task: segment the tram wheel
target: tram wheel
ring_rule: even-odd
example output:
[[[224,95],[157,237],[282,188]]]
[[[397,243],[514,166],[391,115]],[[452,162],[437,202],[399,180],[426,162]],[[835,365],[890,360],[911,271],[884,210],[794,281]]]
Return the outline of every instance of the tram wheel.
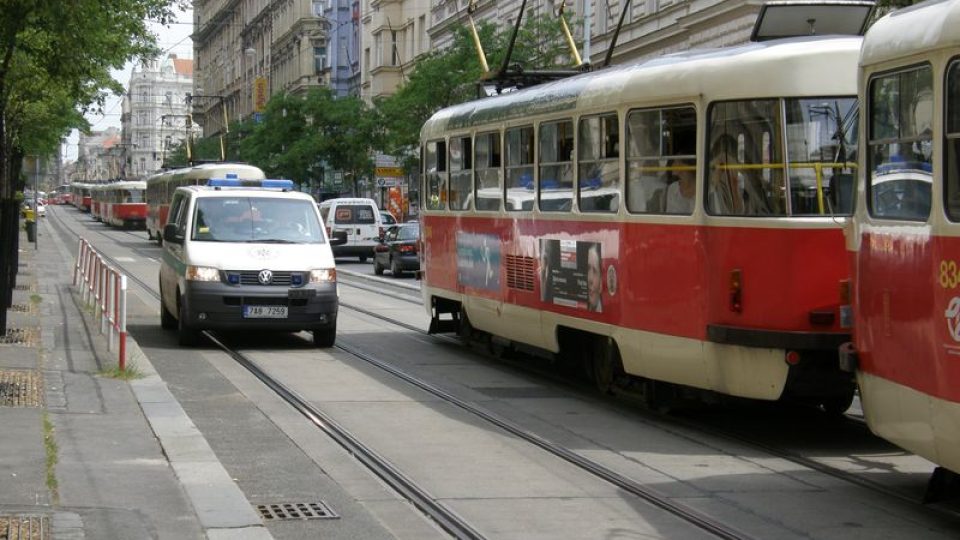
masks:
[[[839,416],[845,413],[850,407],[854,398],[854,391],[852,388],[850,391],[840,395],[836,395],[824,398],[820,401],[819,408],[828,415],[835,416]]]
[[[619,380],[625,374],[617,344],[610,338],[595,339],[595,344],[591,352],[590,367],[591,375],[595,385],[600,392],[606,394],[613,394]]]

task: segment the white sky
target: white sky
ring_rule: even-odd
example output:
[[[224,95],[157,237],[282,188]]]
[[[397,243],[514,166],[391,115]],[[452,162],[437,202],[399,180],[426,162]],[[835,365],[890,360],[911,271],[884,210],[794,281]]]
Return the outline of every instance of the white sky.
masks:
[[[193,26],[192,7],[177,14],[177,22],[167,27],[156,24],[150,24],[150,28],[158,37],[158,45],[163,52],[161,59],[168,54],[176,54],[178,58],[193,58],[193,44],[189,36],[193,33]],[[101,131],[111,127],[121,128],[121,108],[122,98],[118,96],[111,96],[106,101],[102,115],[87,114],[87,119],[91,125],[91,129],[95,131]],[[64,160],[73,161],[77,160],[79,134],[78,130],[73,130],[67,139]],[[123,70],[113,70],[112,76],[126,88],[129,84],[130,79],[135,63],[129,61]]]

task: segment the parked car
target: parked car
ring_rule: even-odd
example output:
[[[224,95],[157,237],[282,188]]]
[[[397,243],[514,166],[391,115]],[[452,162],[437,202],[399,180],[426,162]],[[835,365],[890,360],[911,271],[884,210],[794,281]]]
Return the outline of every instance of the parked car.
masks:
[[[381,276],[385,269],[389,269],[393,277],[399,277],[406,271],[417,271],[420,267],[418,252],[419,232],[419,224],[403,224],[389,227],[386,231],[383,238],[374,249],[374,273]]]
[[[381,217],[383,226],[387,227],[390,226],[395,225],[399,222],[391,213],[385,210],[381,210]]]

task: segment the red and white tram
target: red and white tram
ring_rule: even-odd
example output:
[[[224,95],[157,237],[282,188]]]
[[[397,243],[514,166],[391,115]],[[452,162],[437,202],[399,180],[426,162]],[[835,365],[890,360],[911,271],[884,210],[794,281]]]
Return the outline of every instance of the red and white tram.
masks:
[[[145,199],[146,181],[125,181],[105,185],[103,189],[104,193],[101,207],[102,221],[116,227],[133,228],[144,228],[147,210]]]
[[[177,187],[191,185],[205,185],[210,179],[221,178],[232,178],[242,180],[264,180],[265,176],[262,170],[254,166],[244,164],[228,163],[208,163],[185,168],[164,171],[148,178],[146,182],[146,199],[147,205],[146,226],[149,238],[161,242],[163,228],[166,223],[170,204],[173,194]]]
[[[89,212],[92,201],[90,191],[91,184],[85,183],[73,183],[71,186],[72,201],[71,202],[75,207],[84,212]]]
[[[107,194],[107,190],[108,184],[94,184],[90,186],[90,194],[91,198],[90,207],[90,213],[92,218],[96,221],[103,221],[103,210],[105,198]]]
[[[854,226],[847,240],[854,256],[856,361],[847,364],[856,371],[865,418],[874,433],[955,473],[960,472],[960,31],[960,0],[919,4],[893,13],[874,24],[866,35],[860,61],[860,89],[864,112],[861,122],[861,170]]]
[[[849,268],[842,231],[851,213],[856,164],[857,64],[862,37],[807,37],[766,41],[722,49],[676,54],[590,73],[440,110],[423,127],[421,137],[424,168],[422,192],[423,296],[432,318],[431,330],[484,336],[497,346],[511,342],[582,360],[604,391],[623,381],[635,382],[653,403],[696,389],[761,400],[798,399],[838,412],[848,408],[854,392],[853,377],[839,370],[837,346],[850,337]]]

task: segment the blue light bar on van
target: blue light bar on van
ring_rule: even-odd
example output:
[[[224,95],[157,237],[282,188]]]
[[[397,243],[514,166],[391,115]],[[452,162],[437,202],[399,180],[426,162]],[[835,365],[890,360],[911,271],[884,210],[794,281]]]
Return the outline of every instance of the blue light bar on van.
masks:
[[[216,188],[229,187],[264,188],[293,190],[294,185],[292,180],[269,179],[259,180],[243,180],[236,178],[230,178],[228,174],[228,178],[209,179],[207,186]]]

